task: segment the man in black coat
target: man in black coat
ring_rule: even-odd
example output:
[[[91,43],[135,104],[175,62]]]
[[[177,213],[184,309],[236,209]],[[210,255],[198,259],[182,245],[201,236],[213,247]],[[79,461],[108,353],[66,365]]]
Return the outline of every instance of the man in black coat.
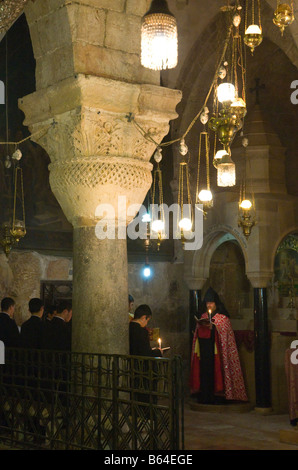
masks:
[[[20,334],[17,326],[13,318],[15,309],[15,302],[12,298],[6,297],[1,300],[0,326],[0,340],[4,342],[5,347],[20,347]]]
[[[71,317],[72,313],[72,307],[71,302],[64,300],[59,302],[57,306],[57,310],[53,317],[51,321],[47,321],[45,325],[45,329],[43,337],[43,348],[45,349],[61,351],[71,351],[71,332],[68,323]]]
[[[136,359],[132,361],[132,367],[135,372],[133,383],[132,402],[139,402],[137,405],[135,410],[136,414],[144,418],[149,418],[150,414],[149,405],[150,402],[156,405],[157,401],[156,393],[158,376],[155,381],[149,380],[149,376],[152,376],[151,369],[154,375],[156,375],[156,366],[153,362],[145,361]],[[130,355],[136,356],[157,357],[161,357],[162,353],[161,349],[152,349],[150,345],[149,333],[146,327],[152,316],[152,312],[149,306],[145,304],[138,306],[134,314],[134,318],[129,324],[129,341]],[[149,391],[149,393],[140,393],[136,391],[142,388]]]
[[[22,324],[21,329],[21,345],[23,348],[36,349],[41,349],[42,345],[43,333],[44,324],[42,320],[43,313],[44,309],[43,301],[38,298],[34,298],[29,301],[29,312],[31,313],[31,317]]]

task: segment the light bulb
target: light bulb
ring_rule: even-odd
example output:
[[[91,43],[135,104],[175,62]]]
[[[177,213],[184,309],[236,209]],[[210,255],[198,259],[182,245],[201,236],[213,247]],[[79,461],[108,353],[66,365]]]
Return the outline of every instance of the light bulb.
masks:
[[[142,217],[142,222],[146,223],[151,221],[151,217],[149,213],[145,213]]]
[[[164,228],[164,222],[162,220],[158,219],[157,219],[152,222],[151,227],[152,231],[158,232],[163,230]]]
[[[179,228],[185,231],[190,231],[192,227],[192,222],[189,218],[185,217],[184,218],[180,220],[178,224]]]
[[[212,199],[212,194],[210,190],[201,190],[198,195],[199,200],[202,202],[210,202]]]
[[[251,209],[252,205],[251,201],[246,199],[247,200],[242,200],[242,202],[240,204],[240,208],[245,209],[243,210],[247,210]]]
[[[217,88],[217,94],[219,102],[223,103],[226,102],[233,102],[235,98],[235,88],[233,84],[229,83],[221,83]]]

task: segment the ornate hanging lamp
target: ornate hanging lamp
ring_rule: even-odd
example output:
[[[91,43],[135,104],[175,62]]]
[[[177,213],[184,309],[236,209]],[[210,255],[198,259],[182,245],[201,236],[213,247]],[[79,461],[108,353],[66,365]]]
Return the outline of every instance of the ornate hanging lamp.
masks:
[[[154,154],[154,159],[157,165],[154,171],[153,179],[152,194],[151,216],[150,233],[150,238],[156,241],[158,252],[162,241],[166,236],[165,231],[165,219],[163,203],[163,191],[162,172],[159,165],[162,159],[162,153],[159,147]]]
[[[7,257],[8,256],[12,248],[16,246],[22,238],[26,235],[25,218],[24,196],[23,183],[23,176],[22,169],[19,164],[22,154],[18,148],[12,155],[12,160],[14,160],[13,181],[13,207],[8,221],[5,221],[0,229],[0,243]],[[9,159],[7,159],[5,164],[6,168],[10,168]]]
[[[249,155],[245,149],[244,153],[247,163],[245,163],[244,172],[242,182],[240,185],[239,203],[238,210],[238,226],[242,228],[243,233],[246,238],[250,236],[252,228],[256,225],[256,214],[255,201],[254,194],[252,186],[252,180],[249,181],[249,188],[247,191],[247,185],[246,170],[247,164],[251,172],[251,168],[250,164]],[[243,147],[246,148],[247,146],[247,142],[243,142]]]
[[[141,64],[145,67],[154,70],[159,70],[170,69],[176,67],[178,60],[178,40],[177,25],[175,17],[169,10],[166,0],[153,0],[149,9],[142,19],[141,36]]]
[[[177,228],[179,232],[183,247],[185,246],[185,234],[192,230],[193,222],[193,218],[191,202],[190,191],[189,172],[188,163],[184,157],[179,165],[178,195],[178,206],[179,210],[177,213]],[[185,144],[184,139],[180,144],[180,153],[185,157],[187,153],[187,147]],[[186,198],[184,197],[186,192]]]
[[[199,144],[198,161],[197,175],[196,196],[196,204],[202,204],[203,208],[204,216],[208,215],[207,214],[207,210],[213,207],[213,196],[210,187],[209,159],[209,149],[210,151],[209,135],[207,131],[200,132]],[[204,151],[206,162],[206,183],[200,186],[201,166],[201,155]]]
[[[281,34],[283,35],[285,27],[289,26],[294,20],[295,19],[294,14],[294,9],[293,0],[292,0],[290,5],[285,3],[281,3],[280,0],[277,0],[277,7],[274,13],[273,23],[280,28]]]
[[[257,14],[258,18],[255,22],[255,0],[246,0],[245,27],[244,42],[251,50],[252,55],[255,49],[255,48],[261,44],[263,38],[262,31],[261,19],[260,6],[260,0],[256,0],[257,10]],[[251,23],[248,23],[248,15],[251,11],[251,15],[250,19]],[[251,8],[248,7],[251,5]]]
[[[255,206],[254,197],[251,198],[247,197],[246,193],[245,180],[240,186],[240,194],[238,212],[238,226],[242,228],[243,234],[247,239],[250,235],[252,229],[256,223],[255,210]]]

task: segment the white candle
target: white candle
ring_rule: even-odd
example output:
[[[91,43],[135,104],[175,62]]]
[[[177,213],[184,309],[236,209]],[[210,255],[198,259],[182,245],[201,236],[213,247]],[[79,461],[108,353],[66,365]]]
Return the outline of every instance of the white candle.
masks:
[[[161,338],[158,339],[159,348],[161,349]]]
[[[209,318],[210,323],[211,321],[211,313],[212,313],[211,309],[208,310]]]

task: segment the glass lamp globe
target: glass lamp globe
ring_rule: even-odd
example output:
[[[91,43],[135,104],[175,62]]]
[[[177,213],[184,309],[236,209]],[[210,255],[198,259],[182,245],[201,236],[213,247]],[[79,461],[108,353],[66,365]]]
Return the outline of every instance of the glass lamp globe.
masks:
[[[184,217],[184,218],[180,220],[178,224],[179,228],[185,231],[190,231],[192,227],[192,221],[188,217]]]
[[[149,213],[145,213],[142,217],[142,222],[146,223],[151,221],[151,217]]]
[[[229,154],[226,154],[217,165],[217,185],[221,187],[227,187],[234,186],[236,183],[236,171],[235,164],[231,158]]]
[[[233,84],[229,83],[222,83],[217,87],[217,91],[218,101],[222,103],[229,102],[233,102],[235,98],[235,88]]]
[[[261,29],[258,25],[252,24],[246,29],[244,36],[244,43],[249,47],[250,47],[252,54],[253,54],[255,47],[256,47],[261,44],[263,38]]]
[[[153,221],[151,227],[152,231],[157,232],[161,232],[164,228],[164,222],[162,221],[163,220],[157,219]]]
[[[246,199],[244,200],[242,200],[239,206],[242,209],[246,210],[250,210],[252,206],[252,204],[250,200]]]
[[[215,155],[213,160],[213,164],[216,169],[218,165],[221,161],[224,156],[228,155],[228,152],[226,150],[222,149],[223,150],[218,150]]]
[[[212,201],[212,194],[210,190],[201,190],[198,195],[199,200],[203,203]]]

